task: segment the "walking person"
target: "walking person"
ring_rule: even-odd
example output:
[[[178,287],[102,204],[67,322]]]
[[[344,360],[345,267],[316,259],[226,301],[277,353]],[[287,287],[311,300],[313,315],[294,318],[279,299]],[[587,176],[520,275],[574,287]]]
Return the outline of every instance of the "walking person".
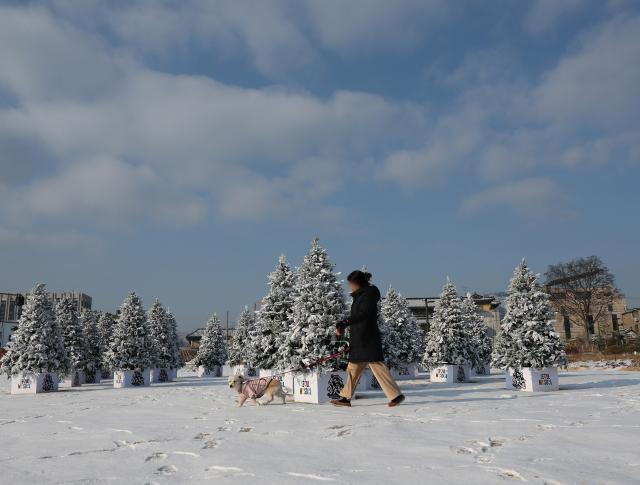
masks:
[[[378,326],[378,303],[381,298],[380,292],[376,286],[369,284],[372,274],[361,271],[353,271],[347,279],[353,300],[350,316],[336,324],[336,331],[337,335],[343,335],[346,327],[350,327],[350,345],[347,383],[340,393],[341,399],[330,401],[337,406],[351,406],[351,400],[363,372],[368,364],[389,400],[389,407],[397,406],[406,399],[384,363],[381,335]]]

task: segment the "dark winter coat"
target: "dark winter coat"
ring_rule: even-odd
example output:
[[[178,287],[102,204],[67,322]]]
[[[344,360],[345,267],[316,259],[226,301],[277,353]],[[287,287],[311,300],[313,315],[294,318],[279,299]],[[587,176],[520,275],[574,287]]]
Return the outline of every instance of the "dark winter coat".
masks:
[[[350,344],[349,361],[354,363],[361,362],[379,362],[384,360],[383,355],[382,342],[377,320],[378,320],[378,303],[381,298],[380,292],[376,286],[370,285],[359,288],[359,289],[351,294],[353,300],[350,316],[341,323],[340,327],[345,328],[347,325],[350,329]]]

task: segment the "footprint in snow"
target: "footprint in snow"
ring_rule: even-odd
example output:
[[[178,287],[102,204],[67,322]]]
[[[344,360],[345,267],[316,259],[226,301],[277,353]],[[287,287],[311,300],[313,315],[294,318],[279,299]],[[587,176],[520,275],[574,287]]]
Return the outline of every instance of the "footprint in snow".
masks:
[[[177,467],[173,466],[174,465],[170,465],[168,466],[162,467],[157,470],[164,474],[166,474],[165,475],[174,473],[178,470]]]
[[[224,427],[219,427],[218,430],[219,431],[223,432],[228,431],[230,431],[230,428]]]
[[[157,453],[147,457],[145,461],[148,462],[159,461],[165,459],[167,456],[167,454],[161,453]]]
[[[215,448],[219,446],[219,444],[216,440],[212,440],[213,441],[206,442],[204,447],[203,445],[203,449],[211,449]]]
[[[205,438],[207,436],[209,436],[209,433],[200,433],[193,439],[197,440],[201,440]]]
[[[240,428],[239,432],[248,432],[252,431],[253,428]]]

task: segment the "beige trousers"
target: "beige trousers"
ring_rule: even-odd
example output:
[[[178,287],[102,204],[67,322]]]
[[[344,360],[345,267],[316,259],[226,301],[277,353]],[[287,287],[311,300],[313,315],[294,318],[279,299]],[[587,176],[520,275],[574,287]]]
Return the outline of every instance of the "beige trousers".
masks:
[[[400,389],[383,362],[361,362],[359,363],[349,363],[347,371],[349,380],[339,395],[345,398],[351,400],[363,372],[368,364],[390,402],[401,394]]]

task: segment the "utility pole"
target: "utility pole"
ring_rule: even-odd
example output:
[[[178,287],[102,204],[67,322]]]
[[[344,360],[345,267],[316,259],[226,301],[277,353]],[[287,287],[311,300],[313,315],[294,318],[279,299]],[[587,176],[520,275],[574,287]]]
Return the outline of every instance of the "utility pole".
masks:
[[[229,313],[227,309],[226,329],[225,349],[227,352],[228,354],[228,348],[229,330]]]

